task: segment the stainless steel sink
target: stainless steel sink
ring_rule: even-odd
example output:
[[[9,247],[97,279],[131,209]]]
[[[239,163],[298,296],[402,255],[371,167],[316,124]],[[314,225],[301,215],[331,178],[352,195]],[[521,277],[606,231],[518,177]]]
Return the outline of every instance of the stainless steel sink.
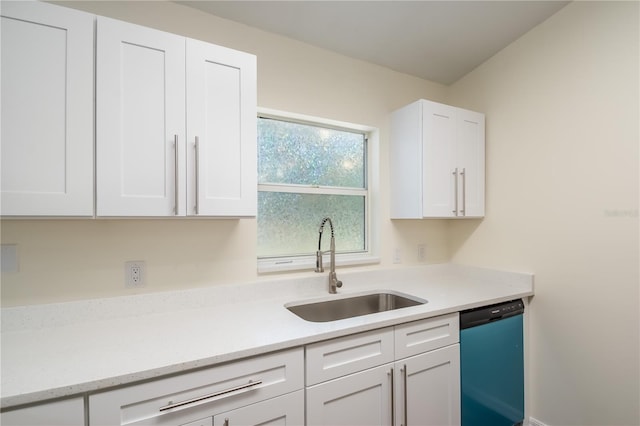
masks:
[[[305,320],[313,322],[327,322],[398,309],[425,304],[426,300],[395,292],[385,291],[364,294],[314,302],[297,302],[284,305],[288,310]]]

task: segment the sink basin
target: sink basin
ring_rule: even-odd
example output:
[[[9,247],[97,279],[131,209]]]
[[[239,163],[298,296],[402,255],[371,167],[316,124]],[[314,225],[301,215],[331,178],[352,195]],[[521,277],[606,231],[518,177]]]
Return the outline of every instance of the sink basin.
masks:
[[[305,320],[313,322],[327,322],[398,309],[425,304],[428,301],[418,298],[397,292],[385,291],[370,293],[314,302],[301,302],[286,304],[285,307],[296,315]]]

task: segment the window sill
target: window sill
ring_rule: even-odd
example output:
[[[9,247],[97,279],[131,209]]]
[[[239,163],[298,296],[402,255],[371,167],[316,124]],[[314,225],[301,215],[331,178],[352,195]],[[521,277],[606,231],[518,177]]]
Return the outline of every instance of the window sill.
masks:
[[[265,274],[279,272],[292,271],[315,270],[315,256],[309,256],[284,258],[258,259],[257,269],[259,274]],[[350,254],[336,254],[336,266],[346,266],[363,265],[380,263],[380,258],[366,253],[354,253]],[[324,266],[326,271],[330,266],[328,254],[324,256]]]

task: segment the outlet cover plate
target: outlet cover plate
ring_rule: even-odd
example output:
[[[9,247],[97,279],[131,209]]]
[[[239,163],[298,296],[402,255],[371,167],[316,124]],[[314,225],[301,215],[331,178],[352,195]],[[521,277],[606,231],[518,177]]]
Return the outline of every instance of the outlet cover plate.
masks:
[[[125,263],[125,288],[139,288],[145,286],[146,271],[145,270],[145,261],[129,261]]]

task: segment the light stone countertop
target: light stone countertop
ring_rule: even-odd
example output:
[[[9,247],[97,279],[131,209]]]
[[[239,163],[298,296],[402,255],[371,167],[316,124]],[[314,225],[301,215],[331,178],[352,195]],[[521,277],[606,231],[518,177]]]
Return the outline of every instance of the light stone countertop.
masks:
[[[344,285],[337,296],[327,293],[327,273],[309,278],[263,280],[253,283],[216,286],[207,288],[2,309],[1,360],[1,408],[96,391],[152,378],[364,331],[533,295],[533,275],[443,264],[359,272],[337,271]],[[307,322],[285,309],[284,304],[310,299],[329,299],[379,289],[405,293],[429,301],[423,305],[325,323]]]

